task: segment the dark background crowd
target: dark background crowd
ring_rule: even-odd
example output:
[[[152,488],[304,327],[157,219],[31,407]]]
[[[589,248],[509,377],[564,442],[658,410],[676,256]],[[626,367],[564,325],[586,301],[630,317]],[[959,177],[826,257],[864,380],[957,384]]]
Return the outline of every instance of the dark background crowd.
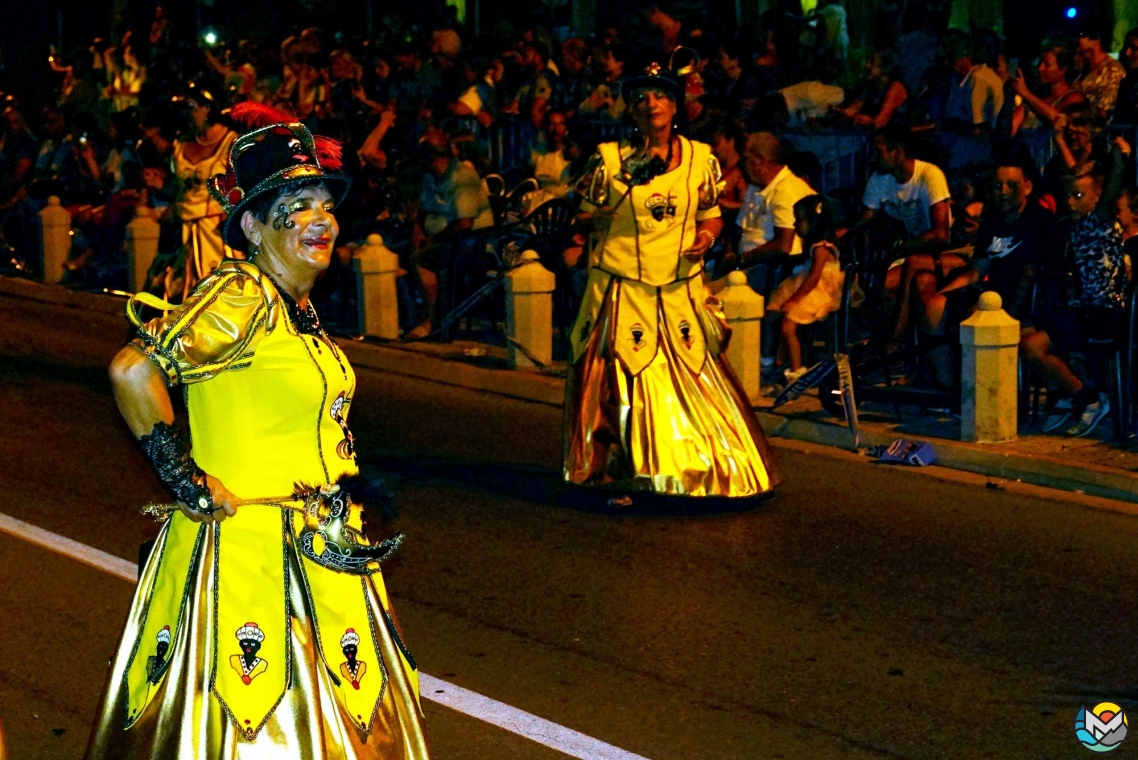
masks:
[[[327,26],[260,26],[255,12],[217,30],[187,17],[150,6],[122,35],[92,34],[88,44],[44,51],[36,78],[0,73],[0,265],[33,273],[39,268],[38,212],[53,195],[72,213],[74,240],[65,281],[78,286],[126,288],[125,228],[139,206],[152,209],[163,230],[150,289],[177,298],[185,254],[178,206],[188,187],[171,160],[179,143],[209,146],[232,127],[226,109],[248,99],[277,107],[321,134],[341,139],[354,190],[337,214],[342,230],[334,263],[315,295],[327,323],[354,331],[352,253],[370,232],[379,232],[404,266],[401,318],[406,328],[433,324],[475,285],[454,269],[483,270],[495,234],[552,202],[574,203],[576,181],[599,140],[635,137],[620,83],[650,62],[687,68],[677,122],[681,133],[712,145],[727,180],[721,204],[728,223],[708,265],[715,278],[738,266],[752,271],[751,284],[766,296],[821,242],[836,250],[850,231],[890,220],[901,243],[875,304],[888,315],[879,351],[889,357],[924,336],[944,336],[972,311],[979,290],[995,288],[1026,328],[1023,352],[1065,417],[1052,430],[1109,405],[1093,370],[1069,359],[1089,340],[1117,334],[1129,294],[1129,249],[1138,231],[1132,127],[1138,122],[1138,30],[1114,53],[1102,25],[1032,18],[1033,40],[980,28],[949,29],[950,3],[878,3],[869,45],[853,50],[843,0],[821,0],[808,11],[786,2],[742,25],[723,21],[723,8],[677,0],[599,12],[596,34],[575,35],[556,3],[481,17],[480,34],[472,33],[471,8],[447,6],[370,18],[370,36],[329,16]],[[559,275],[560,329],[570,320],[586,239],[565,226],[563,242],[543,261]],[[794,206],[808,191],[824,199],[827,225],[797,224]],[[798,372],[800,363],[783,350],[765,363]],[[950,385],[957,374],[933,363],[932,383]],[[795,330],[782,330],[782,341],[796,345]],[[1074,310],[1069,320],[1055,322],[1060,309]]]

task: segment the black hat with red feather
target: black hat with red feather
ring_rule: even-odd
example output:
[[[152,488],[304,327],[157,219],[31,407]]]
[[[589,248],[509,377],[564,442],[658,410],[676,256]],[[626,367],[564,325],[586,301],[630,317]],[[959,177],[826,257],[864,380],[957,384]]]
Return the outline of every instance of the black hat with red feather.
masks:
[[[254,199],[288,185],[293,186],[299,182],[325,185],[338,205],[350,187],[351,179],[342,173],[341,146],[339,142],[320,136],[314,137],[306,127],[283,112],[254,102],[237,104],[226,114],[230,120],[247,130],[234,141],[230,150],[228,172],[211,177],[208,183],[210,192],[229,214],[223,229],[224,241],[234,249],[245,250],[247,243],[240,221],[243,213]]]

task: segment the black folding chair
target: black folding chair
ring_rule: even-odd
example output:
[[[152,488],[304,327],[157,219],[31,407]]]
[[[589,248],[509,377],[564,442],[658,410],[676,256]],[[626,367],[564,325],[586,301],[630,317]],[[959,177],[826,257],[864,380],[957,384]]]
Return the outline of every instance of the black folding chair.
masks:
[[[572,234],[573,224],[577,211],[576,204],[564,198],[556,198],[542,203],[521,221],[533,231],[527,247],[537,251],[547,269],[553,271],[557,270],[561,254],[564,250]]]
[[[508,202],[506,196],[506,184],[504,178],[497,174],[490,174],[483,178],[488,191],[490,205],[494,218],[495,225],[501,225],[505,220],[508,209]]]
[[[887,217],[878,216],[854,226],[843,239],[839,247],[843,268],[846,273],[839,318],[835,324],[838,332],[834,343],[848,353],[851,346],[864,340],[866,332],[871,337],[891,328],[891,318],[885,306],[885,284],[891,264],[905,255],[906,234],[904,228]],[[859,322],[855,325],[851,302],[857,283],[865,297],[858,311]]]
[[[846,275],[838,318],[834,322],[834,347],[850,356],[856,400],[892,404],[899,418],[901,404],[936,408],[955,407],[959,402],[959,394],[946,391],[925,389],[895,383],[890,371],[890,362],[915,358],[951,341],[944,338],[928,340],[910,350],[889,356],[883,349],[893,326],[893,314],[886,307],[886,281],[893,262],[905,256],[906,232],[898,221],[880,215],[858,224],[850,231],[839,246]],[[835,372],[820,385],[819,396],[825,409],[836,416],[843,415]],[[852,302],[857,283],[865,298],[855,313]],[[879,374],[884,379],[884,385],[870,383]]]
[[[496,231],[497,240],[484,248],[488,251],[493,250],[495,258],[495,269],[489,273],[491,279],[484,284],[446,314],[433,334],[448,335],[453,325],[496,293],[504,284],[506,273],[520,264],[520,253],[531,249],[537,252],[543,265],[557,273],[561,253],[567,245],[572,232],[572,223],[576,213],[576,205],[565,199],[553,199],[543,204],[518,222],[504,226]]]

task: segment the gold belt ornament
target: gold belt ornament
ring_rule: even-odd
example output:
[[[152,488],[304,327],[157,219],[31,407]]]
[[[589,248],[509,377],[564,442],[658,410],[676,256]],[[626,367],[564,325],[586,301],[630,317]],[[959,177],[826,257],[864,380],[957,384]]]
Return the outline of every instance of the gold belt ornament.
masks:
[[[270,506],[304,514],[304,523],[295,536],[297,546],[302,554],[319,565],[339,572],[362,575],[378,572],[382,564],[402,546],[404,534],[399,532],[377,544],[371,544],[364,532],[349,526],[348,521],[352,505],[362,509],[366,506],[386,517],[393,516],[393,498],[380,480],[370,480],[359,475],[344,475],[333,484],[317,486],[297,483],[291,495],[238,500],[238,506]],[[140,511],[161,524],[180,508],[175,504],[151,504]]]

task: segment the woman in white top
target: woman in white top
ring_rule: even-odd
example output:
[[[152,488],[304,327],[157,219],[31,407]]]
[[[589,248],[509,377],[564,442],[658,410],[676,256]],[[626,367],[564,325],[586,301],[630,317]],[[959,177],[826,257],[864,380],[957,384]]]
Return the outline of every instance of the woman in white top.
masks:
[[[185,100],[190,107],[193,126],[175,143],[172,161],[178,188],[176,210],[183,224],[182,238],[185,255],[185,273],[182,298],[187,298],[198,281],[210,274],[225,258],[231,258],[235,255],[222,238],[221,227],[226,217],[224,209],[210,194],[206,184],[209,178],[224,171],[229,159],[229,150],[237,135],[216,120],[216,108],[211,94],[198,87]]]

